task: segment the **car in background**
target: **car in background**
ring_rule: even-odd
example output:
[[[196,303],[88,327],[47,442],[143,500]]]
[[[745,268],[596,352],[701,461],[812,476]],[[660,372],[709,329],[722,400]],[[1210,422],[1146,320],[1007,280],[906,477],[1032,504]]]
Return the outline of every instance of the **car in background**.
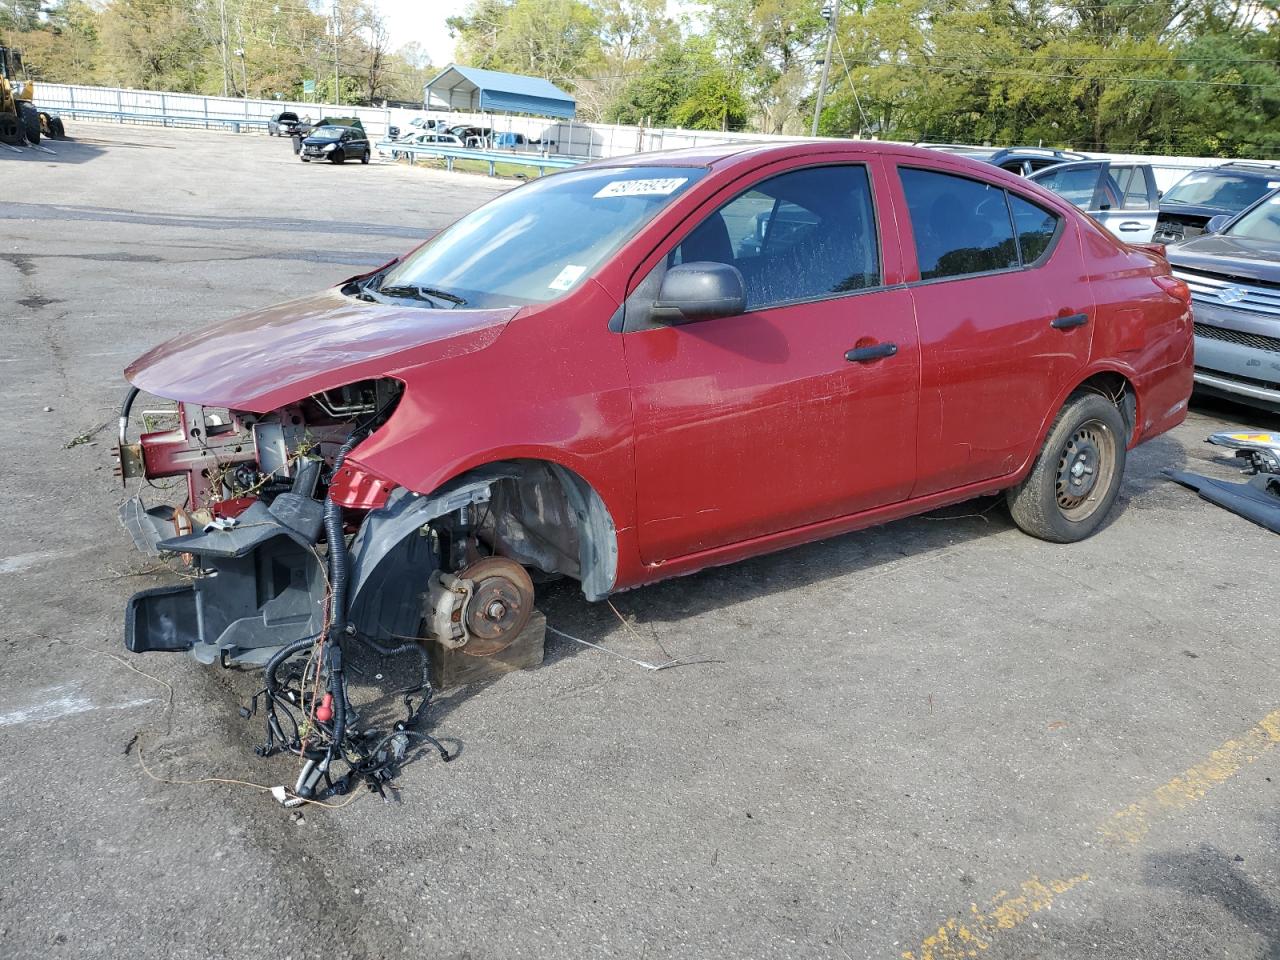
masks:
[[[1232,162],[1218,166],[1192,171],[1165,192],[1161,199],[1154,240],[1168,244],[1177,243],[1201,235],[1210,219],[1221,215],[1234,216],[1280,186],[1280,165],[1242,162]]]
[[[1061,163],[1088,159],[1084,154],[1047,148],[1033,147],[994,148],[972,147],[957,145],[919,144],[927,147],[963,156],[999,167],[1007,171],[1024,177],[1038,171]]]
[[[336,163],[357,159],[367,165],[371,158],[370,144],[363,130],[348,126],[334,125],[326,125],[315,128],[302,142],[300,157],[303,162],[326,160]]]
[[[303,139],[311,135],[316,129],[325,126],[338,126],[349,127],[358,131],[364,136],[363,125],[359,119],[354,117],[326,117],[313,124],[309,118],[305,118],[296,125],[291,135],[295,154],[301,153]]]
[[[1056,193],[1090,215],[1120,239],[1128,243],[1147,243],[1152,241],[1155,231],[1159,205],[1159,193],[1153,168],[1146,163],[1094,160],[1061,163],[1032,174],[1028,179]]]
[[[463,124],[450,127],[444,131],[457,137],[467,146],[483,147],[488,143],[493,134],[492,128]]]
[[[1202,235],[1168,248],[1167,255],[1175,275],[1190,286],[1194,315],[1195,351],[1195,381],[1199,389],[1280,414],[1280,189],[1276,189],[1233,218],[1213,218]]]
[[[267,128],[269,136],[290,136],[298,125],[302,122],[295,112],[283,111],[272,116],[268,121]]]
[[[379,144],[379,153],[388,153],[393,160],[406,159],[413,159],[413,151],[397,148],[419,146],[434,146],[460,148],[464,146],[463,142],[456,136],[446,133],[424,132],[416,132],[389,144]]]

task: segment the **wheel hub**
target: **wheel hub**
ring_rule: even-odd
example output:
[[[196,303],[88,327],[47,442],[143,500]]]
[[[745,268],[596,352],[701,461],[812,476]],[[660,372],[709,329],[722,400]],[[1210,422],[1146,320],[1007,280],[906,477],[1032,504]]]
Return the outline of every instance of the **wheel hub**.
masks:
[[[1057,505],[1068,515],[1089,510],[1089,502],[1104,474],[1109,476],[1106,458],[1110,450],[1111,438],[1105,425],[1092,420],[1076,430],[1067,441],[1060,455],[1056,480]]]
[[[474,583],[473,593],[464,614],[469,639],[461,651],[474,656],[491,656],[509,647],[527,624],[533,611],[534,591],[531,579],[522,565],[505,557],[485,557],[460,572],[456,576]]]

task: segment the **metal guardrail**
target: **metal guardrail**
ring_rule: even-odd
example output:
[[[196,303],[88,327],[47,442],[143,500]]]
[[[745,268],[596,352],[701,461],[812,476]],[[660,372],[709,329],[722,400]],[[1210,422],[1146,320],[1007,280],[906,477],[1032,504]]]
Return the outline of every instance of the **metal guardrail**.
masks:
[[[488,164],[490,176],[496,176],[496,164],[502,163],[539,168],[539,175],[544,175],[547,169],[567,169],[586,162],[586,158],[513,153],[467,148],[402,143],[383,139],[374,145],[381,154],[409,154],[412,163],[420,154],[445,160],[447,170],[452,171],[455,160],[477,160]]]
[[[106,119],[121,122],[148,123],[171,127],[199,127],[207,129],[211,126],[227,127],[238,133],[243,128],[258,130],[267,128],[268,118],[221,118],[212,116],[144,113],[93,108],[60,106],[50,108],[60,116],[73,118]]]

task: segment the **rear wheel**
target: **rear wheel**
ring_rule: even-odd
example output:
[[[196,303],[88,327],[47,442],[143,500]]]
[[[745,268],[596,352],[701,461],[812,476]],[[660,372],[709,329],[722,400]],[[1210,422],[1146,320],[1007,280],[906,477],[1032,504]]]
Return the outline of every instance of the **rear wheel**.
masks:
[[[1126,428],[1119,410],[1106,397],[1092,393],[1075,394],[1063,407],[1029,476],[1020,484],[1006,493],[1013,520],[1025,533],[1050,542],[1067,543],[1085,539],[1099,528],[1117,498],[1126,460]]]
[[[361,160],[362,164],[369,164],[371,159],[371,155],[370,150],[366,149],[363,154]]]

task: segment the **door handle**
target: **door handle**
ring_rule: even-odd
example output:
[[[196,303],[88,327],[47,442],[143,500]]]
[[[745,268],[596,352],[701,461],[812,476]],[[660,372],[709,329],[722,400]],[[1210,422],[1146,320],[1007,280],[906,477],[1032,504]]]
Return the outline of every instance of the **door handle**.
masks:
[[[1119,230],[1126,232],[1135,232],[1143,230],[1143,224],[1136,221],[1127,221],[1119,224]]]
[[[897,355],[898,347],[896,343],[880,343],[874,345],[850,349],[845,355],[846,360],[852,362],[868,362]]]
[[[1068,329],[1085,325],[1088,321],[1088,315],[1084,312],[1071,315],[1058,317],[1051,322],[1051,326],[1056,329]]]

